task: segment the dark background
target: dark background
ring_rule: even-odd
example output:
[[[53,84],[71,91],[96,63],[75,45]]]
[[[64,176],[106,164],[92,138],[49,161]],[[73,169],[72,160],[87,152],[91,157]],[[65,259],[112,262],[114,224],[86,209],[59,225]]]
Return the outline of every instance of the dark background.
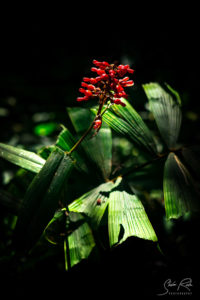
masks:
[[[37,138],[33,135],[27,139],[27,134],[32,132],[33,123],[32,116],[38,112],[53,112],[52,120],[62,124],[67,124],[65,106],[77,106],[76,99],[82,76],[89,75],[93,59],[104,60],[111,62],[116,60],[122,63],[128,60],[135,71],[134,76],[135,86],[131,93],[134,97],[135,109],[144,109],[145,97],[136,97],[142,94],[141,84],[155,81],[168,83],[180,93],[183,103],[183,110],[185,121],[185,125],[183,134],[187,142],[199,142],[199,123],[187,119],[187,112],[193,111],[199,119],[199,42],[197,20],[193,18],[188,27],[188,17],[181,20],[177,19],[170,26],[170,15],[166,20],[159,19],[153,27],[150,19],[142,19],[136,24],[131,22],[124,24],[120,19],[106,19],[107,26],[100,26],[101,22],[96,26],[95,20],[91,20],[91,25],[81,22],[77,27],[77,18],[71,24],[63,22],[57,23],[53,18],[51,22],[28,22],[28,17],[26,22],[4,22],[1,28],[0,73],[0,107],[7,108],[8,114],[0,118],[1,133],[0,142],[9,142],[12,136],[17,135],[18,142],[30,148]],[[146,242],[135,240],[129,241],[113,253],[105,254],[104,261],[97,264],[84,264],[75,268],[70,275],[55,271],[57,260],[51,258],[36,265],[31,272],[23,274],[17,279],[9,269],[8,283],[13,283],[15,293],[20,295],[29,291],[36,292],[39,286],[45,292],[68,293],[71,286],[76,296],[78,286],[83,294],[87,296],[91,287],[95,289],[95,294],[106,295],[106,286],[110,291],[115,290],[114,295],[123,292],[125,295],[130,292],[134,295],[136,291],[143,295],[147,295],[159,293],[165,279],[172,278],[177,280],[187,277],[192,277],[197,289],[200,281],[196,274],[199,264],[194,241],[194,228],[200,224],[197,220],[188,228],[184,228],[187,237],[193,231],[191,240],[187,240],[187,244],[192,241],[192,248],[183,248],[184,255],[180,258],[180,252],[170,247],[170,254],[175,251],[174,255],[164,258],[158,254],[157,250]]]

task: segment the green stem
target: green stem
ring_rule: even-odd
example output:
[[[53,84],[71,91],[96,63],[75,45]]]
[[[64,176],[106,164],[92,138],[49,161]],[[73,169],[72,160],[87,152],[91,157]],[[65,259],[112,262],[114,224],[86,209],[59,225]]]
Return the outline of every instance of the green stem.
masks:
[[[102,113],[101,112],[103,105],[103,100],[101,104],[102,105],[100,105],[97,113],[94,120],[91,124],[90,126],[83,135],[71,149],[67,153],[69,156],[73,151],[77,150],[76,149],[82,142],[88,134],[89,134],[93,127],[95,119],[96,119],[96,117],[100,115],[103,116],[103,115],[111,105],[110,104],[104,109]]]
[[[164,153],[164,154],[158,156],[140,165],[132,167],[131,168],[127,170],[123,173],[117,176],[110,180],[114,181],[119,177],[124,177],[129,175],[136,171],[137,171],[153,163],[162,159],[168,155],[168,153]]]
[[[69,155],[75,150],[76,150],[76,149],[82,142],[88,134],[89,134],[93,127],[94,121],[93,121],[90,126],[83,135],[71,149],[69,152],[66,153]]]

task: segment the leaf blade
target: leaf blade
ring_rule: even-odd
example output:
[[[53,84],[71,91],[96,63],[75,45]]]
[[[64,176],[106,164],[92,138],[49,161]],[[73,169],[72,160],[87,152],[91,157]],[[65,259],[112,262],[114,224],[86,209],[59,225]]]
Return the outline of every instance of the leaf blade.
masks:
[[[35,173],[38,173],[41,169],[45,163],[45,160],[38,155],[32,152],[26,150],[11,146],[6,144],[0,143],[0,157],[4,158],[5,159],[14,164],[26,169]]]
[[[112,134],[110,128],[105,124],[103,124],[100,130],[96,136],[86,137],[81,146],[82,146],[89,159],[98,167],[102,174],[104,179],[108,179],[111,172],[112,160]],[[77,108],[76,107],[68,109],[68,112],[73,125],[77,133],[81,134],[86,131],[94,120],[93,114],[89,111],[85,109]]]
[[[59,199],[58,196],[59,191],[70,169],[71,165],[70,164],[70,168],[66,163],[66,156],[63,151],[62,151],[57,148],[55,148],[50,155],[47,160],[45,164],[39,173],[35,176],[26,193],[22,204],[22,208],[19,215],[16,226],[15,231],[15,241],[17,248],[27,251],[31,249],[35,242],[37,241],[45,227],[51,219],[54,212]],[[67,157],[67,161],[71,158]]]
[[[168,85],[166,85],[168,90],[166,91],[157,83],[150,83],[145,85],[144,83],[143,88],[149,101],[151,110],[155,118],[156,123],[163,139],[166,143],[169,149],[175,149],[178,138],[181,125],[182,117],[180,106],[180,102],[181,102],[179,94]]]
[[[133,236],[144,239],[155,241],[157,241],[157,237],[141,202],[137,196],[129,192],[118,186],[110,193],[108,210],[108,219],[109,239],[111,247],[115,245],[123,242],[129,237]]]
[[[174,153],[170,153],[165,163],[163,183],[164,197],[166,216],[168,219],[173,218],[178,218],[184,215],[186,212],[191,211],[198,209],[198,205],[197,196],[195,192],[193,184],[193,180],[189,172],[180,160]]]

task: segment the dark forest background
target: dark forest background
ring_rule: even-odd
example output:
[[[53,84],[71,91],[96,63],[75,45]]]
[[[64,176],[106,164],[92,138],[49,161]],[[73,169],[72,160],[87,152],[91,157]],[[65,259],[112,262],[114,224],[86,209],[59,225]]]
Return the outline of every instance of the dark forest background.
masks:
[[[116,24],[115,30],[109,29],[105,37],[103,28],[93,32],[83,23],[74,30],[76,23],[72,22],[71,27],[63,21],[60,26],[52,20],[52,22],[37,22],[25,23],[11,22],[3,23],[1,28],[0,69],[0,142],[23,145],[27,149],[34,150],[35,145],[49,144],[54,137],[38,136],[34,130],[39,120],[68,125],[65,107],[70,106],[77,106],[76,99],[79,95],[78,91],[82,77],[89,74],[93,59],[124,63],[128,62],[135,71],[133,78],[135,85],[129,94],[133,105],[138,112],[143,111],[146,100],[141,84],[155,81],[166,82],[179,92],[183,103],[183,123],[182,138],[186,143],[199,144],[200,137],[199,128],[199,116],[200,112],[199,97],[199,38],[197,22],[181,23],[177,20],[173,27],[156,25],[152,28],[148,26],[148,21],[143,28],[141,24],[137,26],[129,24],[127,28]],[[67,294],[72,286],[76,295],[78,286],[86,296],[91,294],[90,287],[95,288],[96,293],[105,296],[107,286],[116,295],[123,290],[124,294],[130,292],[135,293],[136,288],[143,295],[159,293],[164,281],[168,278],[179,280],[186,277],[191,277],[197,290],[200,283],[197,273],[199,265],[198,249],[196,245],[198,237],[199,221],[195,221],[184,228],[179,228],[182,223],[177,225],[177,231],[181,240],[182,234],[186,232],[187,245],[177,250],[172,238],[169,258],[164,257],[145,241],[131,240],[121,246],[113,253],[105,253],[105,259],[98,263],[83,263],[72,270],[71,274],[64,274],[59,257],[51,257],[34,265],[26,272],[16,275],[11,268],[3,267],[1,274],[7,283],[13,287],[15,293],[21,295],[28,291],[35,293],[38,287],[50,294],[54,291],[59,295],[64,290]],[[1,224],[1,239],[6,239],[5,227]],[[4,208],[0,206],[0,214],[2,218],[7,213]],[[3,171],[6,165],[1,159],[0,166]],[[1,176],[1,188],[3,184],[3,177]],[[60,131],[54,130],[55,135]]]

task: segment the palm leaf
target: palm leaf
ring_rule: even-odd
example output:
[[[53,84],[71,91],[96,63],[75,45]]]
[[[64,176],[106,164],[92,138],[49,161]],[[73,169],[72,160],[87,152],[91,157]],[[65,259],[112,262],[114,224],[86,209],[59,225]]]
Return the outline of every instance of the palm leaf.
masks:
[[[155,154],[157,151],[156,146],[151,133],[149,129],[141,117],[135,110],[129,102],[124,98],[123,97],[123,101],[126,105],[127,106],[123,107],[120,105],[114,105],[112,106],[112,110],[123,119],[131,126],[133,132],[132,134],[133,138],[138,140],[138,143],[142,145],[148,149],[151,152]]]
[[[59,193],[72,167],[73,163],[70,157],[63,154],[65,153],[57,148],[54,149],[41,170],[35,177],[29,187],[26,193],[18,219],[16,226],[15,235],[15,241],[19,249],[21,248],[27,251],[36,243],[46,226],[53,216],[58,204],[59,198]]]
[[[150,83],[148,84],[144,84],[143,87],[150,104],[150,108],[154,116],[159,130],[162,137],[166,143],[169,149],[172,149],[176,147],[177,140],[178,138],[181,125],[182,116],[180,108],[180,98],[179,94],[175,91],[168,85],[166,85],[167,91],[166,91],[157,83]]]
[[[107,110],[103,115],[103,121],[104,121],[114,130],[118,133],[130,138],[133,142],[147,151],[151,154],[155,155],[157,152],[156,147],[151,134],[148,128],[139,115],[126,100],[122,100],[127,103],[127,107],[128,108],[124,107],[119,108],[119,105],[113,105],[112,110],[116,112],[114,113],[111,111]],[[93,112],[96,113],[96,109],[92,109]],[[129,113],[128,109],[131,108]]]
[[[122,185],[122,179],[119,177],[115,183],[109,182],[103,184],[89,192],[84,195],[69,205],[69,210],[83,213],[89,217],[93,229],[97,229],[104,214],[107,206],[108,206],[108,222],[110,245],[118,244],[116,243],[125,241],[129,236],[136,236],[140,238],[147,239],[155,241],[157,240],[155,233],[151,224],[147,216],[143,206],[140,200],[131,192],[127,192]],[[120,235],[123,233],[123,236]],[[102,200],[99,202],[98,200]]]
[[[67,271],[69,269],[68,268],[73,266],[78,263],[82,260],[88,258],[91,253],[92,249],[94,248],[95,244],[94,238],[90,227],[83,217],[80,213],[70,212],[69,216],[70,222],[77,223],[78,221],[80,225],[67,237],[66,238],[64,243],[65,261],[65,267]]]
[[[104,213],[107,206],[108,205],[109,193],[112,189],[114,187],[114,183],[112,182],[109,182],[102,184],[96,188],[93,189],[72,202],[69,206],[69,210],[72,211],[76,212],[83,213],[88,217],[90,218],[91,222],[93,228],[96,229],[99,225]]]
[[[14,164],[26,169],[35,173],[38,173],[41,169],[45,163],[45,160],[36,154],[32,152],[15,147],[1,143],[0,144],[0,157],[4,158],[5,159]]]
[[[119,182],[119,185],[111,192],[109,197],[108,216],[108,223],[110,246],[112,246],[124,242],[127,238],[133,236],[144,239],[155,241],[157,241],[157,238],[153,228],[149,220],[141,201],[140,201],[138,197],[131,192],[126,191],[123,186],[123,182]]]
[[[56,142],[56,146],[63,150],[63,151],[68,152],[73,147],[76,142],[76,140],[70,131],[66,127],[62,126],[63,129],[62,130],[58,137]],[[81,154],[80,148],[78,148],[77,151],[72,152],[71,156],[73,157],[76,163],[75,166],[77,166],[79,170],[84,170],[82,171],[88,172],[88,169]]]
[[[178,218],[186,213],[186,212],[191,211],[198,209],[198,205],[197,196],[195,191],[192,177],[187,169],[180,160],[174,153],[170,153],[166,161],[164,169],[164,176],[163,185],[164,193],[165,209],[167,218]]]

